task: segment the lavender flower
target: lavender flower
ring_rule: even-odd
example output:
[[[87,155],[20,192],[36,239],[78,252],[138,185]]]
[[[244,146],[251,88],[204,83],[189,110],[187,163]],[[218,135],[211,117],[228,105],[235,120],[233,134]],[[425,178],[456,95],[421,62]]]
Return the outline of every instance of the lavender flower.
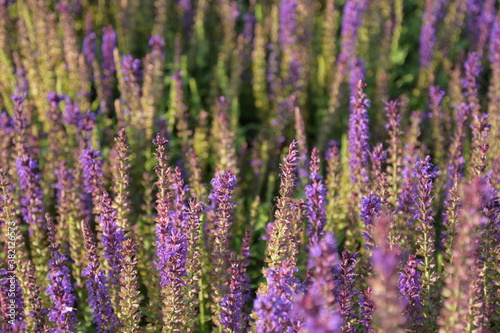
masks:
[[[481,57],[478,53],[472,52],[468,54],[466,62],[464,63],[464,67],[465,75],[461,82],[462,89],[464,90],[464,95],[468,104],[469,109],[471,110],[471,114],[477,114],[480,109],[477,80],[478,76],[482,69],[480,62],[481,61]]]
[[[248,298],[249,288],[248,277],[246,273],[246,269],[248,265],[248,257],[243,257],[242,259],[238,259],[233,251],[229,260],[230,262],[230,267],[228,271],[230,278],[229,292],[221,299],[221,307],[222,309],[220,322],[225,331],[237,333],[246,332],[247,325],[246,322],[246,315],[244,311],[244,305]]]
[[[404,332],[403,327],[405,320],[401,315],[404,310],[404,305],[399,296],[399,276],[398,272],[399,260],[398,248],[391,248],[388,240],[390,218],[384,214],[375,222],[374,233],[375,247],[372,252],[372,259],[374,276],[369,280],[369,284],[374,293],[371,295],[375,308],[373,314],[373,326],[375,330],[382,332]]]
[[[49,242],[50,242],[49,248],[51,253],[51,258],[48,263],[49,269],[49,273],[47,277],[49,284],[46,290],[46,293],[55,305],[49,309],[48,316],[49,321],[53,322],[55,326],[54,332],[69,332],[74,331],[77,320],[75,316],[75,310],[74,306],[77,299],[74,294],[71,279],[71,274],[69,268],[65,265],[68,259],[65,254],[60,254],[61,244],[56,242],[56,230],[51,216],[48,213],[46,216]]]
[[[403,267],[403,272],[400,273],[399,285],[399,289],[406,301],[406,307],[405,312],[408,317],[408,328],[415,330],[420,328],[422,323],[421,310],[422,309],[421,288],[422,287],[420,266],[422,266],[422,259],[417,259],[416,255],[409,255],[407,262]]]
[[[373,248],[373,229],[375,220],[382,208],[382,200],[377,195],[370,194],[369,196],[365,196],[361,198],[360,205],[360,219],[364,222],[366,231],[362,233],[365,238],[365,246],[368,250]]]
[[[103,27],[102,48],[101,46],[102,60],[102,78],[101,78],[103,86],[102,85],[104,99],[100,105],[106,110],[111,108],[113,96],[113,91],[112,91],[116,69],[114,59],[114,50],[117,46],[117,36],[115,32],[111,26]]]
[[[224,296],[228,291],[228,287],[226,283],[228,276],[228,270],[230,267],[230,243],[232,220],[232,211],[236,204],[232,200],[232,196],[236,183],[236,175],[230,170],[227,171],[215,177],[211,182],[213,188],[211,196],[215,210],[214,212],[215,216],[213,233],[214,237],[213,253],[215,282],[213,290],[214,308],[215,321],[217,325],[222,318],[222,314],[221,310],[222,306],[221,302]]]
[[[101,333],[114,332],[119,325],[119,322],[114,311],[109,293],[107,280],[104,271],[100,269],[99,256],[97,253],[97,246],[94,240],[93,234],[88,224],[83,221],[82,226],[83,236],[85,240],[85,249],[88,251],[86,255],[89,262],[87,267],[82,271],[82,275],[87,278],[86,286],[88,293],[88,301],[93,313],[93,321],[97,326],[97,332]]]
[[[1,312],[3,320],[3,325],[2,327],[5,332],[9,332],[15,327],[21,324],[25,324],[25,315],[24,317],[25,302],[22,295],[22,290],[19,281],[19,279],[13,271],[2,268],[0,270],[0,303],[2,307]]]
[[[296,300],[295,308],[296,316],[303,316],[303,325],[304,329],[309,332],[340,332],[342,325],[342,317],[339,311],[338,304],[336,303],[337,283],[335,279],[336,271],[340,263],[335,240],[333,234],[329,233],[317,243],[312,244],[309,251],[310,255],[308,265],[308,269],[312,274],[312,278],[306,292]]]
[[[356,46],[357,44],[359,27],[361,26],[363,18],[367,5],[367,0],[347,0],[344,8],[341,32],[341,51],[338,59],[338,63],[348,64],[347,68],[355,68],[351,65],[355,62],[356,56]],[[344,76],[345,72],[335,74],[340,76]]]
[[[118,283],[122,266],[123,256],[122,251],[125,238],[123,228],[119,227],[117,223],[117,211],[112,206],[112,202],[107,191],[104,190],[100,204],[100,209],[101,213],[99,217],[99,224],[102,230],[102,241],[104,249],[104,256],[107,262],[107,266],[109,267],[108,277],[108,281],[110,284],[110,288],[115,289],[117,288]]]
[[[420,35],[420,47],[419,51],[420,57],[420,66],[421,70],[426,68],[430,68],[433,58],[434,52],[434,48],[436,41],[436,25],[439,17],[438,17],[442,4],[443,6],[442,0],[426,0],[425,5],[425,9],[422,18],[422,22],[423,22]]]
[[[309,223],[308,229],[309,245],[311,246],[319,241],[324,234],[324,230],[326,223],[326,213],[325,209],[326,203],[326,188],[321,180],[322,176],[319,174],[320,170],[320,165],[319,152],[317,148],[313,148],[311,155],[310,173],[309,177],[311,180],[311,184],[305,187],[307,202],[307,216]]]
[[[94,206],[94,214],[100,214],[100,202],[101,202],[104,190],[104,177],[102,172],[102,168],[103,162],[100,158],[101,156],[100,152],[92,149],[86,149],[88,150],[83,150],[80,157],[80,161],[84,178],[84,188],[86,192],[92,196],[92,202]]]
[[[344,323],[341,329],[345,332],[355,332],[356,326],[356,320],[358,319],[354,311],[355,297],[359,292],[355,288],[358,274],[355,271],[357,263],[357,253],[351,254],[346,251],[342,251],[342,259],[339,265],[339,275],[338,275],[336,296],[338,300],[340,312],[344,319]]]
[[[172,206],[171,197],[168,188],[170,184],[170,169],[168,166],[168,157],[165,150],[168,142],[158,134],[156,138],[153,142],[157,147],[155,155],[157,160],[156,171],[158,179],[157,184],[159,191],[157,194],[156,209],[158,213],[156,228],[155,232],[156,236],[156,253],[157,259],[155,264],[160,276],[160,283],[164,306],[163,309],[163,318],[164,326],[169,330],[176,330],[181,331],[185,329],[186,322],[184,320],[187,314],[184,300],[185,296],[182,290],[185,286],[187,250],[186,236],[182,229],[172,218],[170,211]]]
[[[291,262],[295,262],[296,254],[294,248],[298,245],[295,236],[296,228],[293,208],[296,204],[293,197],[295,189],[296,173],[298,158],[297,141],[292,141],[289,147],[289,151],[281,168],[280,198],[278,199],[277,208],[275,215],[276,220],[267,224],[267,238],[269,241],[267,247],[267,256],[266,261],[271,269],[279,267],[281,262],[286,258]]]
[[[425,327],[433,327],[436,314],[434,303],[436,283],[438,277],[435,270],[436,265],[434,255],[435,249],[434,244],[435,236],[434,221],[431,208],[432,204],[432,193],[434,189],[434,180],[438,174],[438,169],[430,162],[431,158],[428,155],[425,159],[417,162],[414,176],[418,178],[418,194],[415,198],[416,212],[415,220],[419,220],[419,225],[418,229],[420,233],[417,241],[418,245],[417,254],[423,256],[423,261],[422,296],[424,307],[424,315],[427,322]]]
[[[351,181],[354,184],[360,189],[367,182],[368,178],[366,167],[368,166],[368,144],[369,134],[367,108],[371,104],[363,90],[365,85],[359,80],[357,87],[357,91],[356,95],[351,96],[351,105],[352,107],[349,119],[349,147],[350,159]]]
[[[443,144],[445,140],[444,136],[443,119],[443,115],[440,104],[445,94],[444,90],[440,90],[438,86],[429,86],[429,108],[430,112],[429,115],[431,118],[432,133],[434,141],[435,146],[434,150],[437,158],[441,158],[444,151],[444,144]]]
[[[92,28],[92,16],[88,13],[85,18],[85,35],[82,44],[82,52],[85,62],[89,69],[92,69],[94,61],[96,61],[97,48],[96,47],[96,35]]]
[[[130,180],[129,171],[132,165],[128,163],[130,158],[130,148],[127,141],[128,139],[125,133],[125,128],[122,128],[115,138],[115,145],[110,153],[110,157],[113,175],[114,206],[117,211],[117,224],[126,231],[130,231],[131,227],[128,218],[130,211],[130,194],[128,190],[130,186]]]
[[[462,199],[464,203],[463,213],[459,221],[451,262],[446,268],[448,278],[446,279],[442,294],[445,299],[438,322],[440,327],[439,332],[459,332],[464,330],[471,325],[470,319],[469,306],[474,303],[473,294],[473,282],[479,273],[475,265],[478,242],[478,227],[482,226],[488,220],[480,213],[485,189],[483,181],[477,178],[462,187]]]
[[[44,209],[42,201],[43,197],[43,194],[40,186],[41,178],[38,167],[38,161],[30,156],[26,152],[17,159],[16,165],[19,181],[20,188],[24,196],[21,198],[22,212],[23,219],[32,226],[30,229],[30,234],[33,234],[33,228],[38,228],[35,226],[40,226],[41,229],[45,229],[45,222],[42,217]]]
[[[365,332],[371,332],[372,330],[373,313],[375,308],[375,305],[372,299],[373,291],[369,286],[364,292],[365,293],[360,293],[359,300],[359,305],[361,309],[360,312],[360,317],[359,321],[365,328]]]
[[[118,314],[118,317],[123,325],[122,330],[128,333],[136,333],[140,332],[140,325],[142,314],[140,308],[140,302],[141,300],[136,266],[137,266],[136,248],[137,246],[132,239],[126,239],[123,244],[123,257],[121,274],[120,279],[120,283],[121,287],[120,292],[120,310]]]
[[[289,262],[284,259],[277,268],[269,268],[266,275],[268,285],[266,293],[259,293],[254,303],[254,309],[256,320],[256,330],[259,333],[272,332],[292,332],[296,331],[298,323],[292,316],[293,306],[293,296],[300,286],[298,280],[295,276],[296,272],[295,264]]]

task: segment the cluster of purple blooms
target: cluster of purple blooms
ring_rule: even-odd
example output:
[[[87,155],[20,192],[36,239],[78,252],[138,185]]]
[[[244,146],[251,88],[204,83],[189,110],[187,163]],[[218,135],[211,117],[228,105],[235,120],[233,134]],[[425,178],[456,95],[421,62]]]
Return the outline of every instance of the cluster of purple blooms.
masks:
[[[0,332],[103,332],[353,333],[358,332],[496,332],[500,330],[500,25],[497,1],[427,0],[423,2],[348,0],[343,2],[295,0],[248,1],[216,0],[74,2],[37,0],[0,1],[0,247]],[[416,20],[410,12],[422,12]]]

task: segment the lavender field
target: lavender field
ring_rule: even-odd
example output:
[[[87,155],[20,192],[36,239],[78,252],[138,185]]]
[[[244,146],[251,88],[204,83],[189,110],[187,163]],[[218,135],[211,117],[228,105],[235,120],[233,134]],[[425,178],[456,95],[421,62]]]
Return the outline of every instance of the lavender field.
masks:
[[[0,0],[0,267],[0,332],[126,332],[277,333],[432,332],[500,332],[500,4],[493,0]]]

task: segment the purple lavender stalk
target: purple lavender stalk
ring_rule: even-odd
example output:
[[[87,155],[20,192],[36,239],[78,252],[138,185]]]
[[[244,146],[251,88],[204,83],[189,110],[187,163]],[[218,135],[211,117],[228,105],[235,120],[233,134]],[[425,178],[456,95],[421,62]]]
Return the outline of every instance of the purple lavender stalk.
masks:
[[[337,281],[337,287],[336,295],[339,306],[339,310],[344,320],[342,328],[343,332],[351,333],[355,332],[357,320],[357,316],[354,311],[355,297],[359,292],[355,288],[357,281],[358,274],[354,272],[358,263],[357,258],[357,253],[351,254],[346,251],[342,251],[342,259],[339,265],[339,271]]]
[[[107,265],[109,269],[108,276],[108,280],[110,287],[113,291],[114,297],[117,297],[116,293],[118,289],[119,279],[122,266],[123,256],[122,252],[123,248],[123,243],[125,239],[123,228],[119,227],[117,223],[117,213],[116,209],[112,207],[112,202],[107,191],[103,191],[101,202],[100,201],[101,213],[99,219],[99,224],[102,231],[102,241],[104,249],[104,256],[107,262]]]
[[[391,247],[388,237],[389,236],[390,220],[388,215],[383,215],[375,221],[374,232],[374,236],[375,246],[372,252],[373,276],[369,281],[369,285],[373,291],[371,298],[373,300],[375,307],[373,314],[373,326],[376,332],[397,332],[401,333],[405,332],[403,326],[405,323],[405,319],[402,315],[404,308],[404,303],[399,294],[399,279],[398,268],[400,264],[399,251],[398,247]]]
[[[358,32],[361,25],[368,1],[364,0],[348,0],[344,7],[343,18],[341,30],[341,48],[338,62],[347,65],[344,69],[354,68],[353,64],[356,60],[356,47],[358,40]],[[344,72],[335,75],[345,76],[345,72]]]
[[[87,251],[86,255],[89,262],[87,267],[82,271],[82,275],[87,278],[86,287],[88,291],[88,303],[93,312],[93,321],[97,326],[97,333],[114,333],[119,325],[119,322],[114,312],[109,293],[107,280],[104,271],[100,269],[99,256],[97,253],[97,246],[94,240],[94,237],[89,225],[84,221],[82,221],[82,226],[83,236],[85,240],[84,244]]]
[[[102,170],[103,163],[100,152],[92,149],[88,149],[82,151],[80,158],[80,163],[81,163],[84,181],[84,188],[87,193],[92,196],[93,210],[94,214],[100,214],[100,205],[103,195],[104,191],[104,176]]]
[[[24,317],[25,302],[22,295],[22,290],[17,276],[13,272],[1,267],[0,272],[0,300],[1,310],[0,310],[3,320],[3,324],[1,327],[6,333],[15,330],[15,327],[25,326],[25,315]]]
[[[309,178],[311,179],[311,184],[306,186],[305,190],[307,201],[306,207],[307,211],[307,216],[309,223],[308,230],[309,246],[316,244],[321,239],[324,234],[324,230],[326,223],[326,188],[322,181],[322,177],[320,174],[320,165],[319,152],[317,148],[313,148],[311,155],[310,172]]]
[[[351,112],[349,118],[349,131],[348,135],[349,139],[349,146],[348,150],[350,155],[351,182],[361,189],[368,180],[368,176],[366,168],[368,167],[368,146],[369,134],[367,109],[371,104],[363,90],[365,86],[360,80],[357,85],[357,93],[351,97]]]
[[[298,330],[298,323],[293,316],[293,296],[300,287],[300,283],[295,276],[297,270],[294,263],[283,260],[277,268],[269,268],[266,275],[267,283],[268,283],[266,293],[259,293],[254,303],[254,311],[256,323],[256,329],[257,333],[282,332],[294,332]]]
[[[438,20],[438,16],[442,6],[442,0],[426,0],[425,5],[425,9],[422,18],[422,22],[423,20],[420,36],[420,47],[419,51],[420,57],[420,69],[422,70],[431,67],[433,58],[435,44],[436,42],[436,24]]]
[[[477,81],[479,74],[482,70],[481,63],[481,56],[475,52],[471,52],[467,54],[467,59],[464,64],[464,76],[461,81],[461,85],[464,92],[464,96],[472,115],[479,113],[480,107],[478,91],[478,85]]]
[[[114,58],[114,50],[117,46],[117,35],[111,26],[103,27],[103,32],[101,52],[102,56],[102,76],[101,78],[102,82],[103,96],[104,100],[101,103],[101,107],[106,110],[108,110],[111,108],[113,100],[113,87],[116,70]]]
[[[336,243],[333,234],[328,233],[318,242],[312,244],[309,250],[309,256],[308,269],[312,274],[312,278],[307,290],[304,295],[299,296],[295,304],[296,316],[302,316],[304,330],[310,332],[319,332],[326,333],[341,332],[341,328],[343,323],[336,297],[337,291],[337,282],[335,278],[340,261],[337,251]]]
[[[231,253],[230,262],[230,267],[228,271],[230,277],[229,290],[227,294],[221,299],[221,309],[222,307],[220,323],[225,332],[243,333],[247,331],[247,323],[246,325],[247,316],[244,311],[244,307],[249,295],[249,280],[246,271],[248,264],[248,258],[249,252],[247,249],[244,258],[237,258],[234,252]]]
[[[74,332],[77,321],[76,316],[76,312],[74,306],[77,299],[74,293],[71,278],[71,273],[67,265],[68,257],[64,254],[60,253],[61,244],[56,242],[56,229],[51,216],[48,214],[46,215],[49,243],[50,241],[49,249],[51,253],[51,258],[48,263],[49,271],[47,278],[49,282],[46,293],[54,305],[49,309],[48,316],[49,321],[54,322],[54,328],[51,332]]]
[[[461,196],[464,204],[461,217],[458,222],[457,234],[454,245],[451,262],[446,267],[446,274],[447,278],[442,293],[443,298],[445,299],[438,322],[440,333],[449,333],[462,332],[472,326],[470,307],[475,304],[473,287],[474,281],[480,273],[476,265],[479,240],[480,236],[478,232],[479,228],[483,227],[487,220],[481,213],[483,201],[485,196],[487,197],[492,194],[486,191],[486,187],[483,180],[479,178],[476,178],[469,183],[463,184]]]
[[[166,154],[166,148],[168,141],[158,134],[152,142],[157,146],[155,155],[157,162],[155,169],[158,179],[156,183],[159,190],[157,194],[156,209],[158,213],[155,233],[156,235],[156,254],[157,258],[155,264],[160,276],[161,293],[163,298],[163,320],[165,329],[172,331],[183,331],[187,323],[185,319],[187,315],[184,300],[185,296],[183,290],[185,286],[187,251],[187,245],[186,236],[180,226],[175,224],[175,221],[170,213],[172,208],[171,195],[167,186],[171,185],[170,178],[171,171],[168,165],[168,157]]]
[[[434,241],[435,237],[434,220],[432,216],[433,211],[431,210],[433,197],[432,193],[434,189],[434,181],[438,174],[438,170],[431,162],[430,155],[423,160],[419,160],[416,164],[414,176],[418,178],[418,194],[414,199],[416,208],[415,219],[419,221],[418,229],[419,233],[417,241],[418,245],[417,254],[423,257],[423,264],[422,291],[423,311],[426,321],[425,326],[430,329],[435,326],[436,314],[436,283],[438,279],[435,268],[436,266]]]
[[[214,214],[215,216],[213,233],[214,237],[213,251],[214,269],[215,282],[214,280],[213,294],[214,304],[213,309],[215,322],[218,326],[222,317],[222,301],[224,296],[228,291],[228,287],[226,282],[229,278],[228,271],[231,265],[230,260],[230,243],[233,209],[236,205],[233,201],[232,194],[236,185],[236,175],[230,170],[227,171],[215,177],[211,182],[213,189],[211,194],[212,204],[215,209]]]
[[[403,272],[400,272],[399,289],[406,301],[406,306],[405,313],[407,314],[408,320],[407,325],[409,329],[416,330],[421,329],[422,321],[421,311],[422,307],[421,290],[422,286],[421,277],[422,274],[419,267],[422,267],[422,259],[417,259],[416,255],[411,254],[408,258],[407,262],[403,267]]]
[[[363,223],[364,221],[365,228],[365,232],[362,233],[365,238],[365,247],[368,249],[372,249],[374,245],[373,238],[373,234],[374,222],[382,208],[382,201],[380,197],[372,194],[362,197],[360,204],[360,218]]]

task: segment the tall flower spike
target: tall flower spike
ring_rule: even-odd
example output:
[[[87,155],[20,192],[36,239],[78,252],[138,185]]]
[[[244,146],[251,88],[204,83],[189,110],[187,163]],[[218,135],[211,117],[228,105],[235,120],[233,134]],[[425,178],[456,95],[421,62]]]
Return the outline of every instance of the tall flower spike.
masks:
[[[1,329],[5,332],[11,332],[15,331],[16,327],[26,326],[24,315],[24,300],[22,297],[22,290],[18,279],[14,273],[4,268],[0,268],[0,304],[2,307],[0,311],[3,322]]]
[[[355,271],[357,263],[357,254],[351,254],[346,251],[342,251],[342,259],[338,267],[339,271],[338,274],[336,292],[339,306],[339,310],[344,320],[342,328],[343,332],[351,333],[355,332],[357,321],[357,317],[354,311],[355,300],[354,296],[360,293],[355,289],[354,289],[357,282],[357,278],[358,274]]]
[[[362,233],[365,238],[365,247],[368,249],[372,249],[374,244],[373,241],[373,230],[375,221],[378,215],[382,208],[382,202],[381,198],[375,195],[371,194],[369,196],[365,196],[361,199],[360,204],[360,218],[364,223],[366,231]]]
[[[325,208],[326,204],[326,188],[322,181],[322,177],[320,174],[320,165],[319,152],[317,148],[313,148],[311,155],[310,172],[309,178],[311,179],[311,184],[306,186],[307,210],[307,216],[309,223],[308,230],[309,242],[309,246],[311,246],[319,241],[322,237],[324,235],[326,222],[326,212]]]
[[[284,259],[278,266],[268,269],[266,276],[268,285],[266,293],[259,293],[254,303],[254,312],[256,323],[256,333],[279,332],[294,332],[299,329],[297,319],[293,317],[293,295],[297,292],[300,287],[298,279],[295,278],[296,272],[295,263],[291,263]]]
[[[363,91],[365,85],[359,80],[357,87],[357,91],[355,95],[351,96],[351,104],[352,108],[349,118],[349,146],[348,150],[350,155],[350,159],[351,181],[359,190],[363,190],[363,186],[368,180],[368,175],[366,169],[368,165],[368,142],[369,138],[368,117],[367,109],[370,105],[370,101],[367,99],[367,95]]]
[[[389,155],[387,171],[389,175],[390,193],[390,203],[395,206],[397,204],[397,200],[400,190],[400,173],[402,165],[401,155],[402,153],[402,144],[401,137],[404,133],[401,129],[401,105],[399,101],[395,100],[386,103],[385,114],[386,112],[387,122],[385,127],[389,135],[389,143],[388,153]]]
[[[293,197],[295,190],[296,175],[298,160],[297,142],[293,140],[289,147],[289,151],[284,160],[284,164],[281,166],[280,183],[280,196],[277,203],[277,209],[275,213],[275,221],[271,222],[267,225],[267,238],[268,240],[266,261],[270,268],[276,268],[280,266],[281,261],[286,259],[291,262],[295,262],[296,258],[293,257],[293,252],[292,248],[297,244],[288,244],[285,240],[291,235],[295,237],[294,213],[292,207],[295,201]]]
[[[88,266],[82,271],[82,275],[87,278],[86,287],[88,291],[88,302],[93,314],[93,322],[96,324],[98,333],[114,332],[119,325],[119,322],[114,311],[108,289],[108,283],[104,271],[100,269],[99,256],[97,253],[97,246],[94,240],[94,237],[89,225],[83,220],[81,228],[82,228],[85,248],[87,251]]]
[[[236,253],[232,252],[230,258],[230,267],[228,271],[230,277],[229,290],[227,294],[222,298],[221,303],[222,312],[221,317],[221,326],[228,332],[241,333],[247,331],[246,315],[244,311],[244,307],[248,297],[249,290],[248,277],[246,271],[248,264],[248,259],[246,256],[242,258],[237,258]]]
[[[70,332],[75,330],[75,325],[77,321],[76,316],[76,312],[74,306],[77,299],[74,293],[71,278],[71,274],[69,268],[65,265],[68,260],[65,254],[60,253],[61,244],[56,242],[56,229],[51,216],[48,214],[46,215],[49,243],[50,241],[49,249],[51,253],[51,258],[48,263],[49,271],[47,278],[49,282],[46,293],[54,305],[49,309],[48,316],[49,321],[53,322],[56,330],[63,332]]]
[[[475,265],[479,241],[478,228],[485,224],[487,220],[481,213],[485,188],[484,183],[480,178],[476,178],[467,184],[462,185],[462,199],[464,204],[462,214],[458,223],[457,234],[453,250],[452,259],[446,268],[446,279],[442,294],[445,299],[438,322],[440,333],[455,333],[462,332],[471,326],[469,308],[473,302],[473,282],[477,277],[478,271]]]
[[[421,310],[422,306],[421,293],[421,287],[422,287],[420,266],[422,266],[422,259],[417,259],[416,255],[411,254],[403,267],[403,272],[400,273],[399,286],[400,293],[402,294],[406,301],[406,305],[405,312],[408,318],[407,328],[417,331],[421,329],[422,321]]]
[[[374,276],[369,280],[369,284],[374,293],[371,297],[374,303],[375,309],[373,315],[373,326],[376,331],[385,332],[404,332],[403,326],[405,322],[405,318],[401,315],[404,310],[404,304],[399,295],[399,279],[398,268],[400,264],[398,249],[391,248],[388,240],[390,224],[389,217],[384,215],[376,220],[374,230],[374,235],[375,247],[372,252],[372,259]]]
[[[440,104],[445,94],[444,90],[440,90],[438,86],[429,86],[429,116],[431,117],[431,121],[432,135],[434,147],[434,152],[438,161],[442,158],[444,151],[444,144],[446,141],[444,136],[443,115]]]
[[[155,169],[158,179],[156,183],[158,190],[156,204],[156,210],[158,214],[156,220],[156,254],[157,258],[155,264],[160,276],[161,294],[163,298],[163,315],[164,329],[169,332],[172,331],[185,331],[187,323],[185,319],[187,315],[184,288],[186,284],[185,279],[187,275],[186,269],[187,251],[187,244],[183,226],[176,222],[176,218],[170,213],[175,207],[172,203],[172,196],[169,187],[175,184],[171,184],[171,170],[168,165],[168,157],[166,154],[166,148],[168,141],[158,134],[152,142],[157,146],[155,155],[157,162]]]
[[[186,277],[188,303],[191,307],[188,311],[190,323],[190,326],[196,326],[198,315],[200,284],[202,268],[201,257],[202,253],[201,232],[201,225],[200,214],[204,208],[202,202],[197,202],[196,198],[191,197],[187,201],[186,213],[187,215],[186,235],[187,241],[187,254],[186,265],[187,279]]]
[[[436,41],[436,25],[438,21],[438,16],[441,9],[442,4],[443,0],[426,0],[425,5],[425,9],[422,18],[422,26],[420,34],[420,46],[419,50],[420,58],[420,71],[425,70],[431,67],[434,53],[434,48]]]
[[[113,86],[116,70],[114,58],[114,51],[117,46],[117,36],[115,32],[111,26],[103,27],[102,48],[101,46],[102,60],[102,75],[103,93],[104,101],[102,101],[101,105],[105,110],[109,110],[111,108],[113,96]]]
[[[40,297],[40,293],[42,289],[38,283],[37,278],[35,274],[35,267],[32,262],[29,262],[27,269],[24,275],[25,280],[26,278],[28,289],[28,297],[27,302],[30,307],[28,318],[31,318],[33,325],[32,327],[35,332],[43,332],[46,328],[46,319],[47,309],[43,308],[42,303],[42,298]]]
[[[121,329],[125,333],[137,333],[141,332],[139,324],[141,322],[142,314],[140,308],[141,299],[140,295],[139,284],[136,267],[137,263],[137,246],[132,239],[126,239],[123,244],[123,256],[122,269],[120,277],[120,310],[118,314],[118,317],[123,326]]]
[[[423,256],[423,264],[422,269],[423,273],[422,280],[422,290],[423,314],[425,318],[425,324],[427,328],[431,329],[434,325],[437,314],[435,305],[436,303],[436,282],[438,278],[436,274],[435,247],[434,248],[435,237],[434,220],[432,216],[433,211],[431,210],[433,197],[432,193],[434,189],[434,181],[438,174],[438,170],[431,162],[430,155],[424,159],[417,162],[414,175],[418,181],[418,194],[414,199],[416,208],[415,219],[419,221],[418,229],[419,233],[417,242],[418,244],[417,255]]]
[[[131,231],[131,226],[128,217],[130,210],[130,197],[129,188],[130,182],[129,171],[131,167],[129,160],[129,154],[130,148],[127,142],[127,137],[125,133],[125,128],[122,128],[115,138],[115,145],[110,154],[111,163],[113,175],[113,185],[114,201],[113,205],[117,212],[117,225],[126,231]]]
[[[236,175],[230,170],[227,171],[214,178],[211,182],[213,188],[211,196],[215,210],[214,231],[213,229],[214,239],[213,250],[214,272],[215,279],[213,289],[213,294],[214,306],[213,304],[214,320],[216,325],[220,325],[222,306],[221,302],[225,294],[229,291],[227,283],[229,278],[228,271],[231,265],[230,258],[230,246],[231,230],[233,214],[232,211],[236,204],[232,201],[232,197],[236,184]]]
[[[92,149],[82,150],[80,158],[80,163],[81,163],[84,181],[84,187],[86,192],[92,197],[93,209],[94,214],[100,214],[100,204],[105,190],[104,187],[104,176],[102,170],[103,163],[100,152]]]
[[[471,125],[472,133],[472,142],[471,163],[469,167],[470,169],[469,173],[473,176],[478,177],[482,176],[487,165],[486,162],[487,154],[489,147],[488,141],[487,139],[489,135],[491,126],[489,122],[489,114],[475,113],[472,116],[472,121]]]
[[[112,202],[107,191],[104,191],[102,197],[100,205],[101,213],[99,217],[99,222],[102,232],[102,240],[104,251],[104,256],[106,260],[108,269],[108,276],[109,288],[112,293],[113,306],[117,307],[118,303],[119,278],[121,273],[123,257],[122,251],[125,238],[124,231],[117,223],[117,213],[116,209],[112,207]]]
[[[305,330],[308,332],[319,332],[326,333],[341,332],[342,322],[342,317],[340,313],[336,297],[337,293],[337,282],[335,278],[340,261],[338,256],[336,243],[333,234],[327,233],[319,242],[313,244],[309,250],[309,256],[308,269],[312,274],[312,278],[305,294],[298,297],[295,306],[296,315],[302,316]]]
[[[464,95],[467,103],[472,115],[479,113],[480,108],[477,79],[482,69],[481,64],[481,57],[478,53],[472,52],[468,54],[467,59],[464,64],[464,76],[461,81],[461,86],[464,91]]]

